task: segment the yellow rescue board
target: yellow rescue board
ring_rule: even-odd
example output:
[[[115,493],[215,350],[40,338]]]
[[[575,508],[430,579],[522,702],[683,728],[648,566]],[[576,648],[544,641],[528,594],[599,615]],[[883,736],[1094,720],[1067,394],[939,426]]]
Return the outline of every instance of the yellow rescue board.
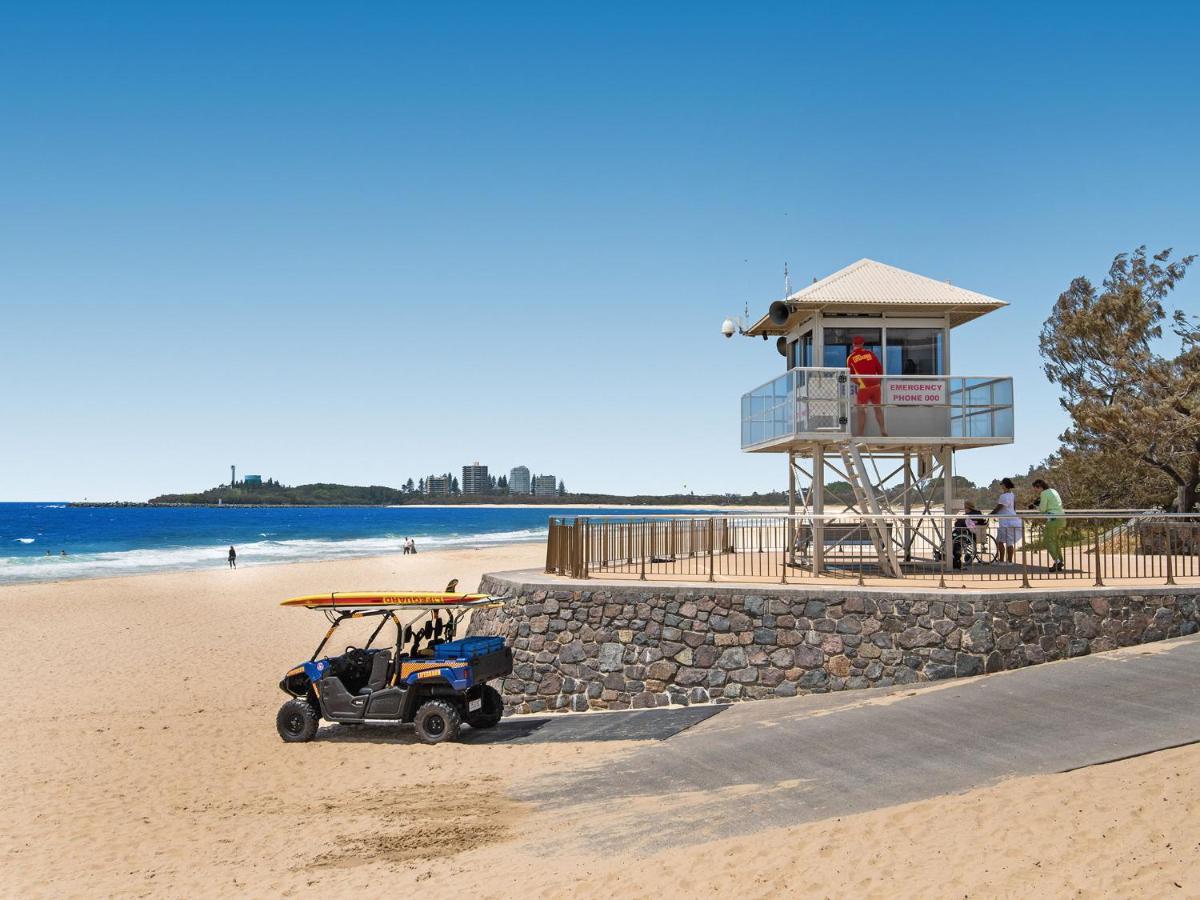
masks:
[[[402,607],[423,606],[433,608],[470,606],[491,599],[490,595],[477,593],[473,594],[435,592],[336,592],[327,594],[297,597],[283,601],[281,605],[287,607],[316,608],[368,608],[393,606]]]

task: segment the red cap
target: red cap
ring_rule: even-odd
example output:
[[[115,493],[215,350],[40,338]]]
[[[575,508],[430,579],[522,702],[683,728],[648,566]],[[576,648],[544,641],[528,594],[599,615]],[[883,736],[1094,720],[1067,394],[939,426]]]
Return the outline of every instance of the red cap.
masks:
[[[853,344],[856,346],[860,346],[864,344],[864,338],[860,335],[855,335],[853,338]]]

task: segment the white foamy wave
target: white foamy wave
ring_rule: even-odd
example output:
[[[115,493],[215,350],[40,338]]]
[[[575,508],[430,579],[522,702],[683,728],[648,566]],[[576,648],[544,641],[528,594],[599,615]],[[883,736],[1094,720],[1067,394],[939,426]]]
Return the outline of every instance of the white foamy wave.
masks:
[[[65,509],[67,505],[63,504],[46,504],[37,507],[43,509]]]
[[[35,538],[16,538],[15,541],[16,542],[24,544],[31,544],[35,542]]]
[[[0,583],[106,577],[162,571],[200,569],[227,565],[227,543],[219,546],[192,546],[40,557],[0,557]],[[336,558],[368,557],[402,553],[406,536],[387,535],[382,537],[342,540],[304,539],[274,541],[266,540],[236,546],[238,566]],[[411,535],[419,552],[441,549],[494,546],[499,544],[536,541],[545,537],[546,529],[527,529],[515,531],[435,536]]]

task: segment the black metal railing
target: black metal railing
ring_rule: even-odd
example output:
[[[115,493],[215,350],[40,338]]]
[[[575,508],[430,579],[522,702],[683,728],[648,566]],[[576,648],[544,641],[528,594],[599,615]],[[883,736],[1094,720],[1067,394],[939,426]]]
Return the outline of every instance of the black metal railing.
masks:
[[[826,579],[852,579],[860,583],[910,581],[958,587],[1002,582],[1015,586],[1054,583],[1096,585],[1124,582],[1171,584],[1200,582],[1200,516],[1130,511],[1072,511],[1057,519],[1031,513],[1005,520],[980,513],[947,515],[935,513],[875,516],[852,513],[817,515],[734,514],[643,516],[551,517],[549,525],[546,572],[577,578],[602,577],[712,581],[802,582]]]

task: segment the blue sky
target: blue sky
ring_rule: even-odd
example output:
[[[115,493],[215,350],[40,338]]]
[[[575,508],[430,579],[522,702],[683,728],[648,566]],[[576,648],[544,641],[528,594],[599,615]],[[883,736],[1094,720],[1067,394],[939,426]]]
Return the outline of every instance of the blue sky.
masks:
[[[1018,440],[1014,447],[959,454],[959,471],[978,480],[1022,470],[1052,451],[1065,422],[1037,364],[1036,333],[1058,293],[1078,274],[1101,275],[1114,253],[1142,244],[1200,251],[1196,10],[1160,4],[1133,17],[1128,6],[905,4],[487,4],[6,4],[0,12],[0,312],[1,395],[0,499],[144,498],[163,491],[206,488],[227,476],[229,463],[288,482],[392,483],[479,460],[502,472],[516,464],[561,475],[572,489],[633,492],[769,490],[785,483],[783,462],[738,451],[738,396],[780,370],[772,345],[719,337],[720,320],[749,303],[755,314],[780,294],[785,260],[797,286],[867,256],[1011,301],[1011,308],[955,331],[955,374],[1014,374]],[[1195,310],[1200,283],[1186,281],[1175,299]]]

